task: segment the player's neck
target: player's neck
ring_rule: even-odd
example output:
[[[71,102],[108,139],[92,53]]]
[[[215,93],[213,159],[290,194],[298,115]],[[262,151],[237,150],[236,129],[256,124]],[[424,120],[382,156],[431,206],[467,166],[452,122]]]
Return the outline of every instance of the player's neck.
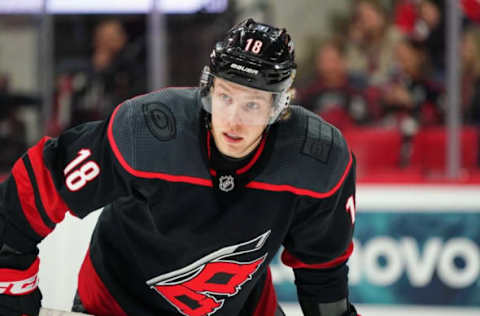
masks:
[[[259,144],[247,155],[243,157],[239,158],[230,157],[221,153],[213,141],[211,143],[212,154],[211,159],[211,164],[214,169],[221,170],[234,170],[239,169],[243,167],[249,163],[255,154],[258,149]]]

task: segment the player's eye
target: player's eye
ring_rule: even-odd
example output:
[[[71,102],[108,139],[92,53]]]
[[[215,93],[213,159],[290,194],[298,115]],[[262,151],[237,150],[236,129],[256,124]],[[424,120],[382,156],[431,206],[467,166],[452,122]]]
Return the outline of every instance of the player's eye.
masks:
[[[260,104],[259,104],[256,102],[249,102],[245,104],[245,109],[248,111],[254,111],[260,109]]]
[[[219,93],[218,95],[220,100],[225,104],[231,104],[233,102],[232,98],[228,95],[224,93]]]

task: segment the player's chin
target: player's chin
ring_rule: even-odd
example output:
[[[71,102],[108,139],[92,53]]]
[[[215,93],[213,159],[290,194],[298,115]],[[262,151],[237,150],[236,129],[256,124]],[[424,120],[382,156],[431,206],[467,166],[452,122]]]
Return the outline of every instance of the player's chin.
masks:
[[[241,158],[243,157],[244,147],[239,144],[230,144],[227,143],[223,144],[222,148],[219,148],[223,155],[225,155],[232,158]]]
[[[226,150],[222,153],[225,155],[232,158],[241,158],[242,156],[242,154],[240,150],[236,149],[233,149],[231,148]]]

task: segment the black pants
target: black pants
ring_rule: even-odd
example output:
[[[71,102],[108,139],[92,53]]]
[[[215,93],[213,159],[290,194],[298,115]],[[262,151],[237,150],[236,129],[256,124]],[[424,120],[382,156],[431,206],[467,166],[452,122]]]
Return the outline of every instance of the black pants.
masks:
[[[82,303],[79,296],[78,291],[77,291],[74,298],[73,305],[71,311],[73,312],[84,313],[88,313]]]

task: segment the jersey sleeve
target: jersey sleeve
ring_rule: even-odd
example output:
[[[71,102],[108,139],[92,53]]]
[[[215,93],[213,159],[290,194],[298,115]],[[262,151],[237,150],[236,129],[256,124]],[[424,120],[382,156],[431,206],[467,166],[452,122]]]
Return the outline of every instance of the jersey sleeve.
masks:
[[[349,160],[338,183],[328,193],[328,197],[320,199],[301,199],[298,206],[298,210],[284,243],[285,248],[281,257],[284,264],[293,268],[299,298],[324,303],[337,301],[348,296],[347,274],[348,270],[346,263],[353,250],[352,238],[355,219],[355,157],[349,152]]]
[[[91,212],[129,193],[131,180],[129,175],[116,160],[108,138],[108,128],[110,119],[103,121],[86,123],[66,131],[57,138],[44,137],[34,146],[27,151],[14,165],[10,175],[0,186],[0,243],[9,245],[22,253],[37,252],[36,245],[54,229],[56,224],[62,221],[67,211],[78,217],[82,218]]]

